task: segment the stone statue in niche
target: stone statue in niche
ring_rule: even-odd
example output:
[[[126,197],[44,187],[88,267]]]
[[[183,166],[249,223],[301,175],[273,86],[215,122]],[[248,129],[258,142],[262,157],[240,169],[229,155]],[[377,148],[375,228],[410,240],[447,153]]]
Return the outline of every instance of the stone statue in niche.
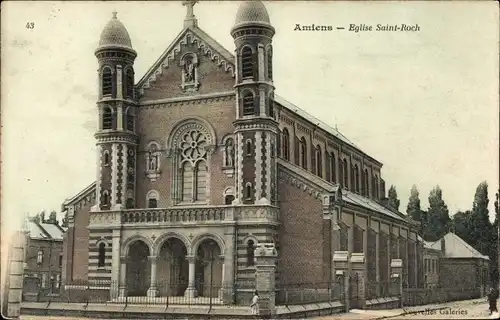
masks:
[[[184,70],[185,74],[185,82],[193,82],[194,80],[194,65],[191,59],[189,58],[187,58],[185,62],[185,66]]]
[[[234,167],[235,157],[235,152],[233,142],[233,140],[229,138],[226,144],[226,166],[229,167]]]
[[[158,156],[156,151],[156,146],[152,145],[149,151],[149,166],[148,170],[151,171],[157,171],[158,167]]]

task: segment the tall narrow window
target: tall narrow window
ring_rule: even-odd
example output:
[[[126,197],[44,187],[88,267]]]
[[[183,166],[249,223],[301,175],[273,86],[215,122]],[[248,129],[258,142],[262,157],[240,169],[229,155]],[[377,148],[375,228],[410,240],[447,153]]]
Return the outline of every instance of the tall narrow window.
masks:
[[[336,161],[335,156],[333,152],[331,152],[330,163],[330,167],[331,181],[335,183],[337,182],[336,177]]]
[[[59,256],[59,267],[62,267],[63,257],[63,256],[61,253]]]
[[[112,94],[112,73],[110,68],[106,67],[107,68],[104,68],[102,75],[102,94],[104,95],[108,95]]]
[[[107,191],[104,191],[102,197],[103,201],[102,202],[103,205],[109,205],[109,196]]]
[[[322,157],[322,153],[321,148],[318,144],[316,147],[315,153],[316,152],[315,156],[316,164],[316,174],[320,177],[322,177]]]
[[[348,165],[346,159],[344,159],[343,162],[343,170],[344,186],[345,188],[349,188],[348,183],[349,185],[348,169]]]
[[[135,123],[135,118],[133,112],[133,110],[129,107],[126,112],[126,130],[130,131],[134,131]]]
[[[251,92],[247,91],[243,94],[243,115],[246,116],[251,115],[255,115],[254,95]]]
[[[129,68],[126,73],[126,93],[127,97],[133,99],[134,97],[134,74],[133,70]]]
[[[247,183],[245,187],[245,198],[247,199],[251,199],[252,197],[252,185],[251,183]]]
[[[267,63],[268,79],[271,80],[273,79],[272,66],[272,49],[270,46],[267,52]]]
[[[104,153],[104,166],[109,166],[110,162],[109,152],[106,150]]]
[[[187,202],[189,202],[193,200],[193,169],[190,163],[186,162],[183,167],[182,186],[183,186],[182,191],[182,201]]]
[[[307,170],[307,145],[304,137],[302,137],[300,141],[300,151],[301,163],[301,167]]]
[[[360,191],[360,187],[359,183],[360,185],[359,178],[359,168],[357,164],[356,164],[354,168],[355,172],[355,190],[358,194]]]
[[[253,240],[248,240],[247,245],[247,266],[253,266],[255,263],[254,251],[255,249],[255,244]]]
[[[103,109],[102,124],[102,128],[103,130],[107,130],[112,129],[113,121],[113,117],[111,108],[107,107],[104,107]]]
[[[287,128],[285,128],[284,127],[282,136],[283,142],[282,140],[283,152],[283,156],[285,160],[290,160],[290,137]]]
[[[365,189],[366,187],[365,192],[365,196],[369,197],[369,176],[368,171],[366,168],[364,173]]]
[[[338,181],[342,188],[344,188],[346,187],[344,183],[344,175],[343,162],[340,158],[340,155],[339,157],[338,166],[339,180],[340,181]]]
[[[268,99],[269,107],[269,116],[273,118],[274,118],[274,103],[272,98],[270,98]]]
[[[246,140],[245,147],[246,145],[245,150],[246,148],[246,154],[247,156],[251,156],[252,154],[252,144],[251,140]]]
[[[242,51],[242,58],[241,56],[242,62],[242,78],[253,77],[253,54],[251,48],[247,47],[244,47]]]
[[[43,260],[43,251],[41,250],[40,249],[37,253],[37,264],[42,264]]]
[[[196,171],[197,175],[196,184],[197,182],[196,189],[196,201],[205,201],[206,199],[206,183],[207,171],[207,167],[204,161],[200,161],[197,165],[197,169]]]
[[[379,184],[378,177],[376,174],[374,177],[374,197],[377,199],[379,199]]]
[[[98,267],[104,267],[105,263],[105,243],[101,242],[99,245],[98,254]]]

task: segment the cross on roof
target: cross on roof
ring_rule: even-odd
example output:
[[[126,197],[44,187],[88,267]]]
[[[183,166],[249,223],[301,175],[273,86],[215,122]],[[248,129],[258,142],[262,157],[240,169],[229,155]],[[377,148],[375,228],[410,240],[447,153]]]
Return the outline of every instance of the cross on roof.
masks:
[[[193,9],[194,5],[199,1],[195,0],[184,0],[181,4],[187,7],[187,13],[184,22],[185,27],[192,27],[196,26],[197,22],[197,21],[194,15]]]

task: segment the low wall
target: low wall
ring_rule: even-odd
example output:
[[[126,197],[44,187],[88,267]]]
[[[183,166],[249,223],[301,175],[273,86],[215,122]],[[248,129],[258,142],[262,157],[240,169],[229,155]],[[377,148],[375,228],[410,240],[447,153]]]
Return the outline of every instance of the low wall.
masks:
[[[442,303],[461,300],[467,300],[479,298],[481,297],[479,290],[448,289],[450,288],[405,288],[403,292],[403,306],[414,306],[430,304],[437,303]]]

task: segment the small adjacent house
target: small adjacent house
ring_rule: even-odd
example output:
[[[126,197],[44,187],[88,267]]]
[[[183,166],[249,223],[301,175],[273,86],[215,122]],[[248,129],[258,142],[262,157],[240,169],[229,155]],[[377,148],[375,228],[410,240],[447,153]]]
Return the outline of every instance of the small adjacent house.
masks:
[[[57,221],[47,221],[39,222],[32,218],[26,223],[29,231],[29,244],[26,252],[24,276],[23,296],[25,300],[38,300],[40,295],[45,296],[45,295],[58,294],[61,283],[63,236],[65,229],[59,225]]]
[[[481,297],[485,295],[487,287],[489,283],[489,275],[490,261],[488,256],[483,255],[451,231],[438,241],[432,242],[425,242],[424,247],[424,279],[426,287],[432,287],[437,284],[441,287],[456,290],[462,290],[475,291],[474,295]]]

